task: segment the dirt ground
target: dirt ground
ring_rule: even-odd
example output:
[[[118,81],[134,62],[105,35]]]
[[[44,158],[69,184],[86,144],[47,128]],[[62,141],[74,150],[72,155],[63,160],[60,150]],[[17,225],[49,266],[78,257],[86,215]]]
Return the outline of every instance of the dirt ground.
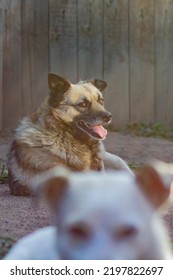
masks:
[[[52,216],[49,209],[43,201],[40,205],[36,207],[31,197],[16,197],[10,195],[8,185],[6,184],[0,184],[0,237],[18,239],[36,229],[50,224],[53,220]],[[107,150],[120,156],[129,163],[137,165],[143,164],[150,159],[159,159],[168,162],[173,162],[173,142],[168,140],[152,138],[140,137],[129,135],[124,135],[110,131],[105,142],[105,146]],[[173,238],[173,204],[171,200],[161,209],[160,214],[163,218],[170,232],[172,240]],[[0,133],[0,163],[5,163],[10,142],[11,142],[12,134],[6,133]]]

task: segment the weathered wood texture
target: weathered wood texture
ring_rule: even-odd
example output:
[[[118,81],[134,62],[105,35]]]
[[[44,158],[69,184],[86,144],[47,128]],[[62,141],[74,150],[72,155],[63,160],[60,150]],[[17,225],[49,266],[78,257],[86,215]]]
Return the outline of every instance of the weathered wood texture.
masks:
[[[156,75],[156,97],[155,101],[156,111],[156,119],[160,122],[168,123],[173,120],[173,60],[173,0],[157,0],[155,10],[156,14],[155,27],[156,32],[155,37],[155,47],[156,63],[155,67]]]
[[[130,63],[129,71],[130,79],[130,123],[143,122],[151,122],[155,120],[154,103],[154,96],[155,92],[154,83],[154,1],[150,0],[140,1],[132,0],[129,1],[130,7],[129,7],[130,41],[130,51],[129,55]]]
[[[49,49],[48,44],[49,40],[48,35],[48,0],[21,0],[21,9],[22,11],[21,16],[22,25],[21,23],[22,33],[22,94],[22,114],[25,115],[27,114],[37,107],[43,100],[48,93],[47,75],[49,67]]]
[[[50,71],[58,73],[63,76],[68,77],[71,81],[76,82],[77,78],[77,0],[71,0],[69,1],[65,0],[49,0],[49,26],[50,30],[49,34],[50,50]]]
[[[173,121],[173,81],[172,77],[173,69],[173,0],[57,0],[0,0],[0,129],[15,126],[18,119],[34,110],[42,101],[49,91],[47,83],[47,74],[50,70],[68,78],[73,82],[94,77],[105,79],[108,83],[108,88],[104,91],[106,108],[112,112],[114,128],[137,122],[158,122],[169,123]]]
[[[22,103],[21,80],[22,82],[21,75],[21,56],[22,52],[21,47],[21,25],[20,0],[11,1],[7,0],[6,1],[2,1],[1,5],[3,5],[4,18],[3,43],[3,105],[2,103],[3,109],[3,127],[14,126],[19,118],[21,117],[22,113]]]
[[[3,124],[2,125],[3,119],[3,108],[2,104],[3,102],[3,92],[2,77],[2,73],[3,69],[2,71],[3,59],[3,39],[2,41],[3,37],[3,12],[0,6],[0,130],[2,130]]]
[[[98,78],[103,76],[103,34],[102,30],[103,26],[103,1],[101,0],[91,1],[93,0],[84,0],[82,1],[78,1],[78,73],[79,79]]]
[[[118,123],[119,126],[129,123],[129,41],[128,32],[129,28],[128,23],[128,0],[119,0],[115,1],[107,0],[104,3],[104,19],[103,26],[104,42],[103,40],[104,48],[103,75],[108,84],[108,87],[105,96],[106,105],[112,113],[113,117],[114,124]]]

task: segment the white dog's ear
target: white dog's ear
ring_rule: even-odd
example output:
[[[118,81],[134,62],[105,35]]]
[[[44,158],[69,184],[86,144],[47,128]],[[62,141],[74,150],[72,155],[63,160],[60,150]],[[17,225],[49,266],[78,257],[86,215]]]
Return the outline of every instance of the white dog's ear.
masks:
[[[139,169],[139,170],[136,175],[136,179],[139,186],[142,191],[146,196],[147,198],[155,208],[157,208],[169,197],[171,185],[173,181],[173,165],[171,164],[164,163],[159,161],[155,161],[150,164],[146,165]]]
[[[59,202],[62,198],[64,194],[68,187],[69,183],[67,178],[65,177],[58,176],[56,177],[50,178],[45,184],[44,190],[46,198],[50,205],[53,209],[56,209]]]
[[[53,209],[57,208],[57,206],[59,202],[62,198],[69,185],[69,174],[70,174],[69,170],[68,170],[64,168],[53,168],[53,169],[35,177],[32,186],[33,191],[33,195],[36,197],[41,196],[45,197],[48,202]]]

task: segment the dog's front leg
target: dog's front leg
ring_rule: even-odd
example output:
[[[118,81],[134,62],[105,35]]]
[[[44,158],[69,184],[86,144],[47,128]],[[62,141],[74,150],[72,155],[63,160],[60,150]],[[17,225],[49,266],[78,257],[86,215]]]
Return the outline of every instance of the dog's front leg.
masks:
[[[124,160],[117,156],[113,154],[109,153],[105,151],[103,151],[102,156],[105,168],[106,169],[111,169],[122,170],[126,170],[130,172],[131,173],[133,173]]]

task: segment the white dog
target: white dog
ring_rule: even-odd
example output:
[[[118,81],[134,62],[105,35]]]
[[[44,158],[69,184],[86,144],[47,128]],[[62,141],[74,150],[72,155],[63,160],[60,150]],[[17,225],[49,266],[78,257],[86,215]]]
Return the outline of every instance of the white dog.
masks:
[[[45,178],[41,178],[41,184],[45,190],[47,199],[56,213],[56,226],[52,226],[41,229],[25,237],[18,241],[7,255],[5,260],[20,259],[66,259],[70,260],[79,259],[88,260],[105,259],[109,260],[152,259],[167,259],[171,258],[170,248],[168,239],[160,220],[155,211],[166,199],[169,194],[173,171],[171,166],[157,162],[152,165],[147,165],[139,170],[135,176],[126,171],[111,171],[105,174],[96,172],[80,173],[71,173],[56,169],[52,172],[48,173]]]

